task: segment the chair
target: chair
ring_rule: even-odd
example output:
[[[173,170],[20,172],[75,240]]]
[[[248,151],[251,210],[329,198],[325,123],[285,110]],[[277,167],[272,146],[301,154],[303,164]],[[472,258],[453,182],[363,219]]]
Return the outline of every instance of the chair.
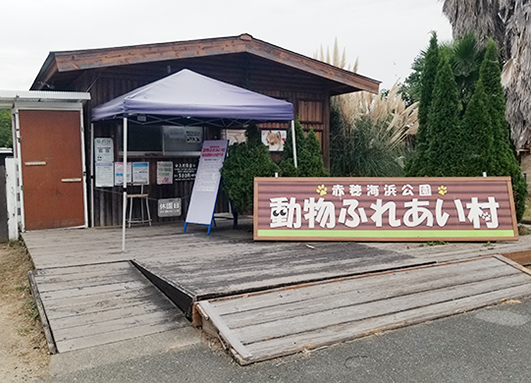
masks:
[[[149,205],[149,201],[148,194],[144,193],[143,186],[141,184],[140,194],[127,194],[127,206],[129,207],[128,222],[128,227],[130,228],[132,223],[139,223],[143,224],[147,222],[151,227],[151,222],[152,222]],[[141,204],[140,205],[141,217],[136,218],[132,218],[133,205],[135,199],[139,199]],[[145,202],[145,207],[147,214],[147,220],[145,217],[143,205],[142,200],[146,201]]]

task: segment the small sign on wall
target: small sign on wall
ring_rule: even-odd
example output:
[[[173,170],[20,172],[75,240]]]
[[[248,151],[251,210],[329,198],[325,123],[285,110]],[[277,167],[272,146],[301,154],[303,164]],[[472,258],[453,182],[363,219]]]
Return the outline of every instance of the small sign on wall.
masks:
[[[158,199],[158,217],[170,217],[181,216],[182,212],[182,207],[181,198],[174,198],[170,199]]]
[[[95,180],[95,187],[112,187],[114,184],[114,169],[113,165],[114,159],[114,144],[112,138],[95,138],[94,143]]]
[[[191,181],[195,180],[196,175],[197,171],[197,162],[175,162],[173,174],[175,182],[184,181]]]
[[[173,182],[173,162],[169,161],[160,161],[158,162],[157,163],[157,185],[172,184]]]
[[[268,147],[270,151],[284,151],[284,144],[286,140],[287,134],[286,130],[262,130],[261,133],[262,143]]]

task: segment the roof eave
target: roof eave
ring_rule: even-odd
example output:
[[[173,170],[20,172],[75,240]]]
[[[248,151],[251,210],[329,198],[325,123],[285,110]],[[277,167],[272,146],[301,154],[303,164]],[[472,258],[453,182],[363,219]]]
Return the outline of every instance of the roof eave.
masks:
[[[226,54],[248,53],[335,82],[341,86],[329,90],[333,93],[338,94],[361,90],[378,93],[380,81],[375,80],[296,53],[252,37],[249,33],[238,36],[196,40],[142,45],[123,47],[75,51],[51,52],[45,62],[30,89],[43,89],[49,81],[55,74],[73,71],[93,69],[115,66],[127,65],[188,58],[212,56]],[[177,47],[191,47],[195,45],[208,46],[208,48],[177,52]],[[133,53],[141,49],[150,53],[139,56]],[[349,90],[343,91],[337,90],[345,87]],[[88,60],[93,56],[95,60]]]

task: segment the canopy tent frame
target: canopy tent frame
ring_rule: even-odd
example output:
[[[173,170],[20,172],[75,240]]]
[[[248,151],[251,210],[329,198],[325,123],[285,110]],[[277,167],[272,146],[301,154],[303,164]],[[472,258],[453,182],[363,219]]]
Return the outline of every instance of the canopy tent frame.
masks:
[[[172,124],[183,124],[182,121],[186,121],[186,126],[200,125],[221,128],[227,128],[233,126],[243,126],[252,123],[275,122],[291,122],[292,138],[295,168],[297,164],[294,117],[292,103],[276,99],[206,77],[186,69],[134,90],[98,106],[92,110],[92,121],[98,121],[122,119],[123,131],[123,184],[122,229],[122,251],[125,251],[127,194],[128,126],[129,118],[135,116],[142,121],[134,121],[142,125],[146,125],[164,122]],[[202,105],[197,103],[204,96],[208,100]],[[160,97],[174,96],[163,102]],[[226,106],[218,100],[229,101]],[[192,100],[187,101],[188,91]]]

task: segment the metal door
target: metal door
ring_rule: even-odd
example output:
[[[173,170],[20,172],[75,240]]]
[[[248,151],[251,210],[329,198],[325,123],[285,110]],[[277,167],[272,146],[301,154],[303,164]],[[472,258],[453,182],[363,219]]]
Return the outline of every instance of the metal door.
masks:
[[[19,115],[21,159],[25,224],[25,230],[35,230],[85,226],[85,209],[82,155],[81,118],[79,111],[20,110]]]

